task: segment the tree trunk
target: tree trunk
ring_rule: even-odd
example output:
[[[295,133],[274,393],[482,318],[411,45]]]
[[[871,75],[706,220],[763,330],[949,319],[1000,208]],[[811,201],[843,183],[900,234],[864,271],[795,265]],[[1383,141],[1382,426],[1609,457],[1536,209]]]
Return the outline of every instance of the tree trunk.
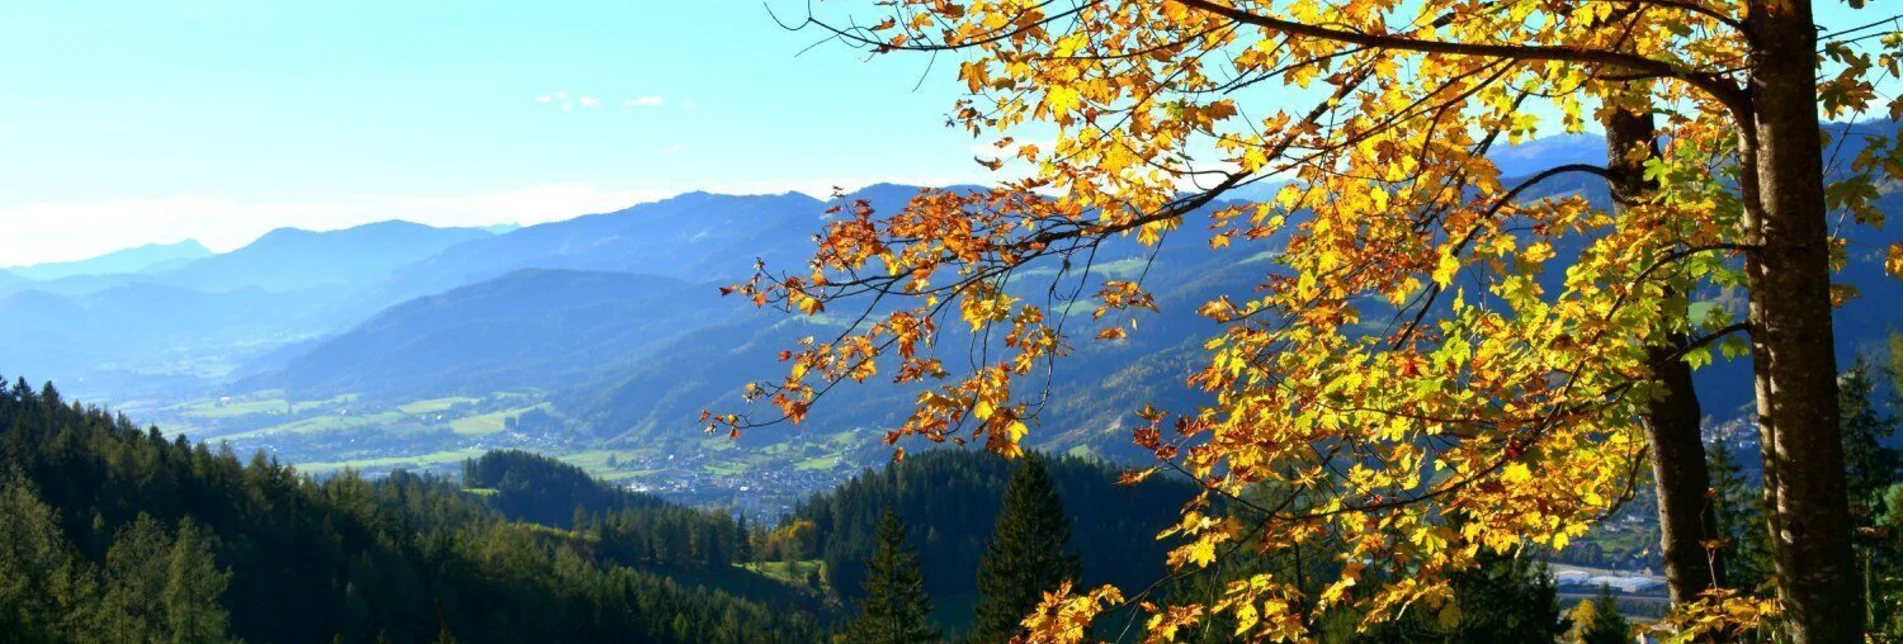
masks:
[[[1816,36],[1810,0],[1751,0],[1747,14],[1754,48],[1749,89],[1753,111],[1748,136],[1757,190],[1753,227],[1758,248],[1746,256],[1753,291],[1752,346],[1758,377],[1758,407],[1768,476],[1773,557],[1792,639],[1801,644],[1851,644],[1862,641],[1861,602],[1851,546],[1831,315],[1829,255],[1816,84]]]
[[[1696,600],[1705,590],[1723,585],[1722,567],[1715,550],[1706,548],[1704,543],[1719,538],[1715,512],[1710,500],[1711,481],[1702,441],[1702,414],[1690,367],[1678,353],[1686,342],[1682,333],[1674,332],[1648,350],[1648,361],[1663,395],[1651,401],[1643,416],[1655,480],[1664,567],[1672,602],[1677,603]],[[1644,179],[1644,158],[1632,156],[1633,151],[1643,149],[1649,152],[1646,158],[1658,156],[1657,135],[1652,115],[1634,110],[1611,108],[1603,119],[1606,132],[1611,191],[1615,210],[1657,189],[1656,182]]]

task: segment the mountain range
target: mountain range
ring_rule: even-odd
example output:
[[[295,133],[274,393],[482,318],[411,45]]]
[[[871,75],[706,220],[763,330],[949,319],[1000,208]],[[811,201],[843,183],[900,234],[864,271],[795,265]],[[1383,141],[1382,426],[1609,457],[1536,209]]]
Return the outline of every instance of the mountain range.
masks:
[[[150,244],[117,251],[84,260],[48,263],[5,269],[18,278],[40,281],[87,275],[110,275],[147,272],[156,272],[179,267],[194,260],[211,256],[213,252],[194,240],[187,240],[171,244]]]
[[[116,404],[146,404],[275,390],[289,400],[321,400],[347,394],[390,403],[507,391],[540,391],[559,426],[576,441],[604,445],[696,445],[699,411],[734,408],[742,384],[778,373],[778,354],[800,338],[836,332],[844,322],[831,318],[785,319],[718,296],[715,287],[745,278],[758,260],[783,270],[801,267],[826,216],[827,203],[802,194],[734,196],[698,192],[615,211],[526,227],[438,228],[396,220],[330,232],[279,229],[229,253],[213,254],[194,242],[131,249],[84,261],[14,268],[0,273],[0,369],[50,378]],[[1164,312],[1141,320],[1141,331],[1117,343],[1086,342],[1055,372],[1037,438],[1044,448],[1114,454],[1127,449],[1129,413],[1148,400],[1187,406],[1200,399],[1182,383],[1215,325],[1193,313],[1196,305],[1218,293],[1248,292],[1264,274],[1266,255],[1208,251],[1200,235],[1206,213],[1197,213],[1153,255],[1132,243],[1112,242],[1098,253],[1095,279],[1145,277]],[[1847,265],[1839,279],[1863,294],[1839,311],[1839,347],[1844,357],[1879,346],[1903,313],[1903,285],[1883,273],[1881,252],[1896,235],[1852,227]],[[917,390],[878,384],[842,389],[814,413],[808,431],[823,433],[890,426]],[[1497,153],[1505,169],[1599,159],[1603,143],[1590,135],[1534,141]],[[1748,367],[1731,362],[1699,374],[1708,412],[1722,420],[1749,404]],[[894,209],[918,188],[879,184],[846,196]],[[1604,187],[1575,180],[1555,182],[1540,194],[1580,191],[1604,204]],[[1892,191],[1879,204],[1886,212],[1903,213],[1903,195]],[[948,327],[942,346],[962,347],[971,339]]]

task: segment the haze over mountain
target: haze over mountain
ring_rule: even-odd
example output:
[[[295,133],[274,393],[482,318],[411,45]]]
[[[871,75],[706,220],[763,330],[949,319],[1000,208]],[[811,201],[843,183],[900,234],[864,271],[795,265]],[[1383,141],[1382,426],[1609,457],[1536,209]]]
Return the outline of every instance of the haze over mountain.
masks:
[[[7,271],[21,278],[40,281],[87,275],[111,275],[157,271],[180,267],[190,261],[210,256],[212,252],[194,239],[170,244],[151,244],[117,251],[86,259],[8,268]],[[4,285],[4,279],[0,277],[0,285]]]
[[[413,300],[385,310],[347,332],[324,341],[255,381],[257,388],[283,388],[297,395],[322,398],[341,393],[375,392],[421,398],[460,393],[479,393],[525,387],[555,388],[592,374],[637,363],[654,347],[699,327],[736,317],[739,312],[721,305],[714,288],[659,276],[525,268],[498,278]]]
[[[803,194],[736,196],[691,193],[656,202],[636,205],[622,210],[531,226],[454,247],[395,272],[390,279],[341,304],[337,316],[358,318],[398,302],[482,281],[513,271],[531,268],[640,273],[696,281],[738,277],[749,272],[755,257],[789,258],[810,247],[809,238],[819,225],[824,203]]]
[[[229,253],[209,257],[153,276],[154,282],[214,292],[252,287],[270,291],[284,291],[327,286],[359,286],[461,243],[493,236],[489,231],[472,228],[439,228],[395,220],[328,232],[316,232],[288,228],[271,231],[250,244]]]

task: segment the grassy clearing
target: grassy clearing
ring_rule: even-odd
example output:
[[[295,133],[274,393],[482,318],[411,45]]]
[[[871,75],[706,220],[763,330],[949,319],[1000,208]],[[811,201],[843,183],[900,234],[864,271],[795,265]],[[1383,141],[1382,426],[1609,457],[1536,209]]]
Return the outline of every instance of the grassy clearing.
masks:
[[[807,561],[787,562],[782,561],[770,562],[751,562],[739,565],[752,572],[796,587],[809,588],[808,579],[814,571],[821,571],[822,581],[824,561],[820,560],[805,560]]]
[[[220,399],[208,399],[175,406],[167,409],[187,418],[216,419],[228,419],[254,415],[295,413],[316,407],[342,405],[353,402],[358,398],[358,394],[346,394],[323,400],[309,401],[291,401],[283,396],[283,392],[274,390],[231,399],[227,402]]]
[[[222,404],[216,401],[204,401],[188,404],[181,410],[181,414],[188,417],[214,419],[233,418],[256,414],[287,413],[292,405],[288,401],[281,399],[270,399],[235,401]]]
[[[796,464],[796,468],[802,471],[822,471],[834,469],[841,466],[843,461],[841,457],[837,455],[829,455],[803,460]]]
[[[398,409],[404,413],[414,415],[434,413],[446,411],[460,404],[473,404],[481,401],[476,398],[459,396],[417,401],[399,406]]]
[[[732,451],[739,448],[738,442],[727,437],[725,434],[715,436],[709,436],[700,440],[698,447],[703,451],[716,453]]]
[[[616,459],[618,465],[627,462],[633,462],[641,458],[642,452],[635,450],[610,450],[605,449],[582,451],[559,456],[560,460],[582,468],[592,474],[599,475],[606,473],[613,472],[617,469],[609,467],[608,460],[611,456]]]
[[[360,415],[338,414],[321,416],[255,430],[220,436],[219,438],[232,440],[257,437],[277,433],[311,433],[370,427],[385,427],[407,421],[410,416],[396,411],[386,411],[377,413]]]
[[[539,409],[547,410],[552,406],[548,403],[543,403],[534,406],[505,410],[457,419],[450,422],[451,429],[458,435],[484,435],[497,433],[505,430],[507,420],[517,417],[529,411]]]
[[[297,465],[297,469],[301,472],[315,474],[327,474],[349,468],[361,470],[376,469],[406,469],[421,470],[433,465],[453,464],[468,459],[480,457],[486,450],[481,448],[466,448],[458,450],[443,451],[426,454],[323,463],[310,463]]]
[[[703,466],[704,470],[712,474],[720,476],[738,476],[744,474],[753,468],[747,463],[733,462],[713,462]]]

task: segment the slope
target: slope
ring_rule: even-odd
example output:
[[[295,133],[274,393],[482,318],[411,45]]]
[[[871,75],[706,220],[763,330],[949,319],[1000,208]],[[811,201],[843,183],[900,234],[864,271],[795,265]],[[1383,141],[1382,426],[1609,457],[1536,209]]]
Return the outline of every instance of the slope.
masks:
[[[246,465],[231,456],[135,427],[128,419],[67,403],[51,385],[38,393],[20,382],[0,405],[0,527],[33,533],[45,547],[0,560],[0,574],[40,582],[9,587],[3,624],[20,618],[54,642],[107,641],[100,629],[137,641],[207,641],[228,622],[229,634],[246,641],[283,643],[436,641],[440,633],[468,643],[541,641],[812,642],[822,637],[810,613],[680,583],[652,568],[604,555],[588,534],[510,521],[448,481],[399,474],[374,483],[348,473],[318,483],[259,455]],[[193,530],[197,548],[156,544],[161,559],[155,583],[143,586],[143,561],[127,557],[143,534],[130,526],[155,524],[160,538]],[[114,609],[128,602],[149,607],[150,613]]]
[[[246,384],[252,388],[284,388],[295,395],[320,397],[353,391],[380,398],[409,399],[527,387],[551,389],[575,383],[601,371],[636,363],[652,348],[686,332],[735,314],[719,308],[716,290],[663,277],[565,270],[525,269],[487,281],[402,303],[285,361],[281,367]]]

